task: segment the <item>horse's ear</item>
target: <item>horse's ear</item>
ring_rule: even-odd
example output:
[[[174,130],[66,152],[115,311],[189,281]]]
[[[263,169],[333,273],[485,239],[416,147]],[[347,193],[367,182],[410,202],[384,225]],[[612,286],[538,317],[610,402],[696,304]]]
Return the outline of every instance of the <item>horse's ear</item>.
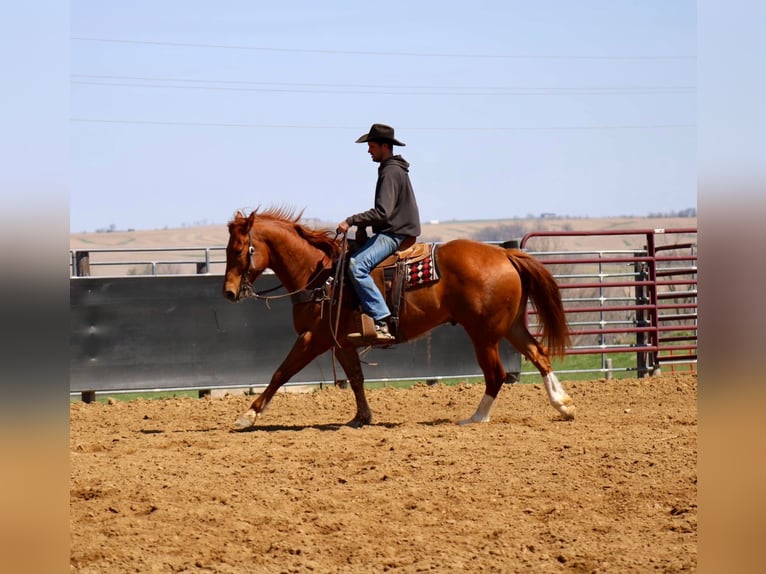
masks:
[[[252,211],[250,215],[247,220],[247,226],[250,227],[253,225],[256,215],[256,211]]]
[[[234,215],[230,223],[235,224],[233,223],[238,223],[243,221],[247,218],[242,210],[237,210]]]

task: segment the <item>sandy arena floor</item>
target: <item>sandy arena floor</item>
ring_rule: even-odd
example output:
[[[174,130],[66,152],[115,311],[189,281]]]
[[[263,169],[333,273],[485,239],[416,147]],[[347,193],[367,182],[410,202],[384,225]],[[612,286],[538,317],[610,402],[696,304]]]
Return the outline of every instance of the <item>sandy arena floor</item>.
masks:
[[[453,422],[473,413],[483,393],[483,385],[416,387],[408,390],[384,389],[367,391],[376,423],[359,431],[342,426],[355,412],[351,391],[333,388],[306,394],[278,393],[256,430],[232,434],[228,427],[253,398],[241,396],[207,399],[174,399],[71,405],[70,444],[71,571],[84,573],[159,572],[281,573],[450,572],[693,572],[697,566],[697,380],[695,374],[670,374],[650,379],[564,383],[578,407],[576,421],[563,422],[549,405],[542,385],[526,384],[503,387],[490,424],[459,427]]]

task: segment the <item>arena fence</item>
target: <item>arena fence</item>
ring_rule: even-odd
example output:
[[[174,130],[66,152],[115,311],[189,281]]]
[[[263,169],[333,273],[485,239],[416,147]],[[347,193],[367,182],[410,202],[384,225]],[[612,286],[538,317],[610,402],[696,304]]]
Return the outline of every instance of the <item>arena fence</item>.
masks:
[[[70,280],[70,394],[81,394],[84,401],[92,401],[98,392],[121,393],[127,392],[198,389],[201,394],[215,388],[250,389],[265,386],[295,341],[292,323],[292,307],[288,298],[275,299],[267,303],[252,298],[233,305],[222,297],[223,275],[181,275],[94,277],[75,277]],[[390,348],[373,348],[363,356],[366,380],[382,382],[407,380],[436,381],[443,378],[474,376],[477,368],[471,342],[461,327],[446,325],[436,329],[423,338]],[[288,385],[323,385],[345,376],[339,366],[336,374],[330,353],[324,353],[297,374]],[[521,368],[519,355],[508,344],[502,348],[504,363],[518,374]],[[255,290],[266,290],[280,285],[274,274],[264,274],[255,281]]]
[[[70,250],[70,392],[91,401],[97,392],[197,389],[202,393],[212,388],[254,388],[264,386],[293,343],[290,301],[281,299],[267,305],[254,299],[232,306],[220,294],[225,263],[225,247],[193,248],[98,249]],[[638,377],[658,373],[662,367],[693,369],[697,361],[697,285],[696,228],[660,230],[531,233],[504,246],[519,246],[542,260],[560,283],[573,343],[566,355],[600,355],[600,367],[581,369],[559,369],[560,373],[594,372],[607,377],[618,371],[633,371]],[[387,349],[372,349],[364,358],[367,381],[420,380],[434,381],[444,378],[480,376],[470,341],[460,327],[442,326],[424,338]],[[309,364],[290,384],[320,384],[333,381],[336,375],[329,353]],[[625,250],[567,249],[572,240],[619,234],[628,246]],[[501,349],[510,381],[529,375],[539,376],[536,370],[522,370],[521,357],[505,342]],[[256,282],[256,290],[277,285],[275,276],[265,274]],[[612,356],[635,357],[629,366],[613,367]],[[527,322],[534,333],[537,328],[535,311],[530,305]]]
[[[684,366],[692,371],[697,363],[697,259],[696,228],[646,229],[628,231],[558,232],[538,232],[526,234],[519,245],[542,260],[553,273],[560,285],[574,345],[567,350],[567,355],[597,354],[601,356],[601,366],[597,371],[609,375],[617,370],[634,371],[638,377],[659,373],[664,366],[672,370]],[[641,249],[578,251],[564,249],[569,240],[586,237],[596,238],[606,236],[636,239],[643,242]],[[613,368],[611,357],[619,353],[635,354],[636,360],[632,367]],[[534,330],[536,326],[534,309],[527,308],[528,325]],[[536,244],[548,245],[546,250],[530,250]]]
[[[113,277],[123,276],[201,274],[223,274],[225,267],[225,247],[171,248],[159,247],[157,248],[107,248],[70,250],[69,257],[70,277],[100,276]]]

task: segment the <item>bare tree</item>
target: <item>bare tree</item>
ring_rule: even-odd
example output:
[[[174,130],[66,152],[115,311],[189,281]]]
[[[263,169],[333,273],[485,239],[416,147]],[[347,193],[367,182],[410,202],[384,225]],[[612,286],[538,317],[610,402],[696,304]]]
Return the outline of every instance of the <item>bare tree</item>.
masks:
[[[505,241],[522,237],[527,232],[526,228],[523,224],[512,223],[485,227],[473,233],[472,238],[479,241]]]

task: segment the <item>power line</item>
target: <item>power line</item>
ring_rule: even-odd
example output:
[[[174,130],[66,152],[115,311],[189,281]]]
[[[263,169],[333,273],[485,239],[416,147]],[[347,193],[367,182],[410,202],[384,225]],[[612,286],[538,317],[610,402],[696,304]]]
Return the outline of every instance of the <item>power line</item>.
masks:
[[[267,52],[317,54],[332,55],[352,55],[398,57],[444,58],[465,59],[521,59],[544,60],[696,60],[696,56],[686,55],[669,56],[665,55],[658,56],[642,55],[612,56],[580,55],[553,55],[489,54],[446,53],[344,50],[290,48],[265,47],[237,45],[156,41],[73,36],[69,39],[76,41],[174,47],[256,51]]]
[[[614,90],[696,90],[696,86],[692,85],[668,86],[642,86],[638,85],[628,86],[526,86],[492,86],[416,85],[364,84],[322,83],[288,82],[274,82],[242,80],[201,79],[189,78],[142,76],[108,75],[97,74],[71,74],[70,78],[92,80],[102,79],[168,82],[178,82],[224,84],[270,86],[311,87],[342,88],[423,89],[456,90],[550,90],[554,91],[577,90],[609,91]]]
[[[645,125],[607,125],[581,126],[493,127],[403,127],[398,129],[409,131],[492,132],[527,131],[577,131],[600,130],[629,130],[652,129],[681,129],[696,128],[696,124],[649,124]],[[193,127],[213,127],[236,128],[265,129],[336,130],[357,130],[358,126],[299,125],[293,124],[259,124],[237,123],[193,122],[185,122],[141,120],[107,119],[72,117],[69,121],[81,123],[118,124]]]
[[[176,89],[239,92],[260,92],[305,94],[357,94],[403,96],[529,96],[562,95],[644,95],[693,93],[693,90],[686,89],[657,91],[657,90],[603,91],[543,91],[467,92],[421,91],[415,92],[401,91],[318,89],[273,88],[204,86],[182,85],[171,85],[80,81],[74,80],[72,84],[112,87],[129,87],[159,89]]]
[[[548,88],[432,86],[398,86],[338,84],[282,83],[236,81],[130,77],[126,76],[98,76],[76,75],[75,77],[93,78],[98,81],[72,79],[71,84],[112,87],[128,87],[158,89],[182,89],[215,91],[332,94],[364,94],[418,96],[520,96],[555,95],[646,95],[695,93],[694,86],[667,86],[595,88],[556,87]],[[131,80],[140,80],[164,83],[137,83]],[[165,82],[184,82],[186,85],[173,85]],[[208,85],[203,84],[235,84],[234,86]],[[112,78],[119,81],[103,81]]]

